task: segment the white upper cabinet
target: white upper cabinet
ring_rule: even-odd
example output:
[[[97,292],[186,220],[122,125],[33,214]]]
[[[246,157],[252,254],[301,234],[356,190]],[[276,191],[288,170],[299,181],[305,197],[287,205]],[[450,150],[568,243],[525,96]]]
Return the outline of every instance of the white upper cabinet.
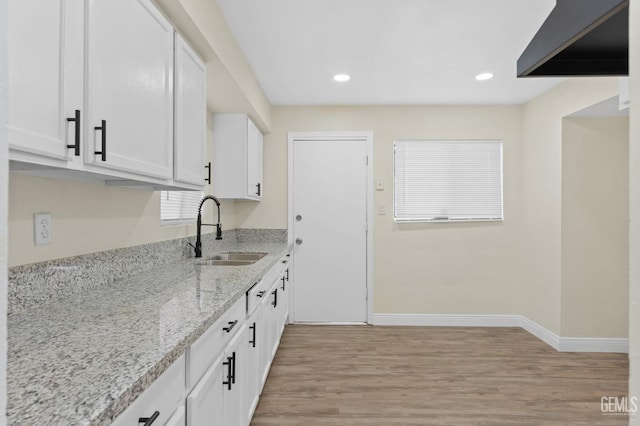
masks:
[[[248,120],[247,137],[247,193],[249,198],[254,198],[250,195],[254,195],[256,199],[262,199],[262,194],[263,190],[262,186],[263,174],[263,135],[251,120]]]
[[[180,35],[176,33],[175,44],[175,83],[174,90],[175,104],[174,179],[181,182],[203,185],[205,177],[206,119],[206,67],[200,58],[188,45]]]
[[[85,162],[101,167],[125,171],[154,177],[171,179],[173,175],[173,45],[174,31],[171,25],[148,0],[89,0],[87,8],[87,89],[88,119],[85,134],[86,139]]]
[[[263,176],[263,135],[247,115],[241,114],[214,114],[213,121],[213,192],[218,198],[237,199],[262,200],[264,189],[262,180]]]
[[[8,0],[9,99],[9,155],[12,170],[21,170],[51,177],[111,181],[157,189],[203,189],[204,167],[206,140],[206,77],[204,64],[179,36],[174,50],[174,29],[150,0]],[[174,99],[174,83],[177,89]]]
[[[51,165],[70,166],[75,159],[80,160],[80,152],[66,146],[81,142],[81,124],[83,108],[83,16],[84,10],[82,1],[49,0],[8,0],[9,118],[8,127],[10,154],[12,159]],[[76,121],[76,109],[81,120]]]

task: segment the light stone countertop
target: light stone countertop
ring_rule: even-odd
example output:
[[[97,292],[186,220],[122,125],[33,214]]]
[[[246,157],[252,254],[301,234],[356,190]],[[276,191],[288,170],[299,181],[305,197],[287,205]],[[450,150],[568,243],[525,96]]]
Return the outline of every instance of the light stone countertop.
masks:
[[[168,264],[114,283],[42,305],[21,313],[8,316],[8,367],[7,371],[8,425],[107,425],[119,414],[178,358],[199,337],[285,254],[288,248],[287,243],[269,242],[226,243],[221,251],[268,252],[267,256],[250,266],[196,266],[193,258]],[[205,252],[204,258],[217,254]]]

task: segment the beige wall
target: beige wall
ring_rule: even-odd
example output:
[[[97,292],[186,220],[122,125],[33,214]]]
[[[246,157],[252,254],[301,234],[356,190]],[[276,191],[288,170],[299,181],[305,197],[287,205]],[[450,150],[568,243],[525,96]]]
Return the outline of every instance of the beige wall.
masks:
[[[628,165],[629,121],[627,117],[613,118],[572,118],[563,120],[562,159],[561,283],[561,335],[577,337],[628,337],[628,230],[629,207],[628,198]]]
[[[521,197],[522,219],[521,280],[524,290],[522,296],[527,302],[523,307],[522,314],[556,334],[561,333],[561,204],[562,142],[562,118],[577,111],[611,97],[617,95],[617,78],[577,78],[570,79],[544,94],[525,104],[523,110],[523,117],[521,161],[522,173]]]
[[[631,102],[633,106],[630,110],[630,217],[630,295],[629,318],[629,332],[630,348],[629,353],[630,363],[629,396],[640,397],[640,106],[640,48],[640,0],[630,0],[630,49],[629,53],[630,61],[630,80]],[[636,426],[640,425],[640,413],[632,413],[630,424]]]
[[[521,106],[482,106],[476,107],[427,106],[423,107],[274,107],[272,114],[272,133],[265,137],[265,200],[258,204],[238,203],[236,209],[238,227],[287,227],[287,131],[372,131],[374,136],[374,177],[386,180],[386,190],[374,192],[374,205],[385,202],[389,215],[374,217],[374,313],[518,314],[521,310],[518,259],[518,248],[520,244],[520,158]],[[392,215],[392,145],[395,138],[496,138],[504,140],[505,221],[501,223],[450,224],[395,224]]]

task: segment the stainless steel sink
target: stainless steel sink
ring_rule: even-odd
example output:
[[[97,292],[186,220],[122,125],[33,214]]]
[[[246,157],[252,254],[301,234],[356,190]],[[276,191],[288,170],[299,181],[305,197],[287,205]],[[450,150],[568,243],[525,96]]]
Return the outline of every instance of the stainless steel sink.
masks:
[[[260,259],[267,255],[267,253],[258,252],[254,253],[242,252],[226,252],[201,261],[195,264],[206,266],[244,266],[256,263]]]

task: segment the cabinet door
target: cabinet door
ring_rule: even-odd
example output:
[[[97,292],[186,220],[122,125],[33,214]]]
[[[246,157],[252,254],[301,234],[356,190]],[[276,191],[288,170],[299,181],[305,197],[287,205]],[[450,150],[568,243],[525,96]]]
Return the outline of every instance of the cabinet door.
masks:
[[[245,424],[249,424],[252,416],[257,406],[260,392],[260,379],[259,366],[260,362],[259,357],[259,351],[262,344],[261,335],[261,305],[256,310],[248,320],[247,338],[245,340],[247,344],[246,357],[247,395],[246,399],[247,403],[247,420]]]
[[[206,139],[206,67],[197,55],[186,43],[180,35],[176,33],[175,46],[175,105],[174,180],[204,186],[204,174]]]
[[[206,372],[192,391],[187,398],[187,426],[200,426],[204,425],[221,426],[225,425],[223,415],[223,394],[225,390],[223,383],[227,379],[228,367],[225,356],[220,356]]]
[[[89,114],[85,136],[85,163],[107,168],[125,171],[158,178],[172,178],[173,171],[173,28],[149,0],[89,0],[87,17],[88,51],[87,65],[88,69],[87,80]]]
[[[279,337],[277,330],[278,326],[277,315],[277,307],[279,295],[277,281],[271,287],[266,294],[262,306],[260,332],[261,344],[259,348],[260,366],[260,390],[262,391],[267,378],[273,357],[277,348],[277,344]]]
[[[226,359],[232,363],[231,370],[231,385],[225,387],[223,402],[224,402],[224,426],[246,426],[247,412],[246,394],[247,374],[247,353],[246,348],[247,328],[244,323],[242,327],[231,340],[225,349],[225,353]]]
[[[289,307],[290,291],[289,284],[287,281],[287,276],[288,272],[285,270],[281,276],[279,280],[279,284],[278,286],[279,290],[277,311],[278,323],[278,332],[280,336],[283,331],[289,312]]]
[[[8,138],[12,159],[23,159],[20,154],[59,160],[64,164],[74,158],[74,150],[66,147],[76,141],[76,127],[74,122],[67,121],[67,117],[75,119],[75,110],[83,112],[83,48],[84,44],[83,23],[83,2],[59,0],[8,0],[8,29],[9,101]]]
[[[264,189],[262,184],[263,164],[263,135],[250,119],[247,119],[247,123],[248,127],[247,132],[247,198],[262,199],[262,194]]]

